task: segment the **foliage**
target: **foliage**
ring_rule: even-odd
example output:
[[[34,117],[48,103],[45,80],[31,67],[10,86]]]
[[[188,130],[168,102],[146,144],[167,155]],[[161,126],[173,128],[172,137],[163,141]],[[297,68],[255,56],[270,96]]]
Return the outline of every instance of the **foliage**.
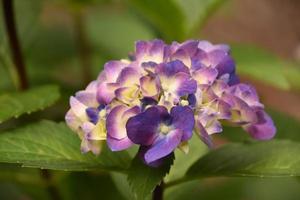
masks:
[[[155,187],[155,186],[160,184],[162,179],[166,176],[170,169],[174,159],[174,155],[172,153],[172,155],[168,157],[162,165],[163,166],[157,167],[151,167],[144,164],[138,156],[134,158],[130,167],[128,170],[128,181],[134,193],[135,198],[138,199],[143,199],[149,196],[153,191]]]
[[[12,93],[8,93],[0,95],[0,111],[1,109],[0,118],[0,123],[13,117],[18,117],[22,114],[26,113],[30,114],[32,112],[43,109],[51,105],[58,100],[59,96],[60,96],[58,87],[53,85],[49,85],[47,86],[43,86],[29,90],[24,92]]]
[[[62,121],[68,105],[67,98],[76,91],[84,87],[82,77],[82,61],[79,55],[79,45],[76,37],[75,16],[77,11],[82,14],[84,38],[89,51],[87,58],[92,71],[92,78],[96,78],[103,65],[108,59],[125,58],[132,49],[134,41],[159,37],[169,42],[175,40],[181,41],[193,37],[198,37],[199,31],[213,13],[227,1],[217,0],[129,0],[125,1],[99,0],[86,0],[44,1],[30,0],[26,1],[16,0],[14,4],[16,13],[17,29],[30,81],[31,88],[25,91],[13,91],[18,82],[15,67],[12,61],[1,10],[0,25],[0,189],[0,199],[51,199],[49,187],[55,186],[63,199],[92,199],[96,198],[113,199],[149,199],[156,185],[164,181],[165,199],[196,199],[200,196],[204,199],[219,199],[228,196],[232,199],[297,199],[299,192],[297,179],[289,177],[300,175],[299,153],[300,153],[299,121],[277,111],[270,111],[278,131],[275,140],[268,142],[253,142],[243,130],[227,126],[221,134],[215,138],[227,143],[234,142],[210,151],[196,136],[189,143],[190,151],[186,155],[178,149],[161,168],[155,168],[144,165],[137,157],[135,148],[122,152],[112,152],[105,147],[100,156],[80,153],[80,139]],[[233,44],[232,52],[237,64],[238,74],[281,90],[300,90],[300,68],[297,64],[281,59],[261,48],[243,44]],[[53,177],[46,181],[41,174],[40,169],[49,169]],[[51,106],[52,110],[46,109],[42,114],[37,112]],[[270,179],[265,177],[283,177],[285,178]],[[219,177],[243,177],[245,178],[221,178]],[[35,112],[34,119],[28,115]],[[19,127],[19,123],[26,126]],[[244,177],[258,177],[262,179]]]
[[[248,176],[267,177],[290,176],[299,176],[300,174],[299,160],[297,159],[300,149],[300,145],[295,142],[281,140],[281,141],[274,140],[269,142],[260,142],[241,144],[229,144],[219,149],[210,152],[193,164],[187,172],[187,177],[194,179],[199,177],[222,176]]]
[[[32,167],[44,169],[50,169],[70,171],[84,171],[93,169],[114,170],[121,171],[127,168],[129,161],[129,157],[126,152],[114,153],[106,149],[99,157],[90,154],[86,155],[81,154],[78,150],[80,147],[80,139],[63,123],[58,124],[50,121],[43,121],[41,122],[18,129],[0,134],[0,162],[20,164],[25,167]]]

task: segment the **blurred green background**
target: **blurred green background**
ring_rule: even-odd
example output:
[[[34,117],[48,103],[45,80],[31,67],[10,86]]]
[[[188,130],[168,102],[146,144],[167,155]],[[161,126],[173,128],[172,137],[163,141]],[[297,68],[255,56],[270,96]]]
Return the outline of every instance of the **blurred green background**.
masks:
[[[4,125],[0,125],[0,129],[9,129],[29,121],[35,121],[41,118],[62,121],[68,108],[68,97],[78,90],[83,89],[88,81],[95,79],[106,61],[113,59],[127,58],[129,52],[133,51],[135,41],[161,38],[168,42],[181,41],[192,38],[209,40],[214,43],[229,43],[232,47],[232,53],[237,63],[237,70],[242,80],[255,85],[261,97],[274,119],[279,131],[276,137],[300,141],[300,20],[300,0],[294,0],[103,0],[15,0],[14,3],[18,33],[31,87],[49,83],[55,83],[61,86],[62,98],[55,106],[28,116],[22,117],[16,120],[11,120]],[[63,199],[131,199],[124,177],[119,174],[107,174],[98,172],[80,173],[54,172],[51,182],[45,183],[40,177],[39,170],[29,169],[20,169],[10,165],[0,164],[0,199],[51,199],[47,191],[51,185],[57,185]],[[213,178],[182,184],[168,189],[165,193],[165,199],[197,199],[282,200],[298,200],[300,196],[300,182],[298,178]],[[17,82],[6,34],[1,9],[0,18],[0,93],[16,90]],[[247,135],[238,133],[228,128],[222,136],[216,136],[215,140],[218,146],[233,141],[242,141],[247,139]]]

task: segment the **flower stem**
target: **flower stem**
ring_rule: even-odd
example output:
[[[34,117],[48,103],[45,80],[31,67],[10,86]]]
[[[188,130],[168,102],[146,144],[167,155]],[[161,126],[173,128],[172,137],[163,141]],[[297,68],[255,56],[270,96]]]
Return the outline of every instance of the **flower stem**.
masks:
[[[155,200],[163,200],[164,186],[164,182],[161,182],[161,184],[157,185],[154,190],[153,192],[152,199]]]
[[[24,61],[22,56],[20,44],[18,39],[15,21],[14,9],[13,4],[13,0],[3,0],[3,7],[4,19],[8,38],[11,52],[13,58],[13,62],[16,68],[17,73],[18,73],[20,88],[22,90],[24,90],[28,88],[28,84],[27,73],[26,73]]]

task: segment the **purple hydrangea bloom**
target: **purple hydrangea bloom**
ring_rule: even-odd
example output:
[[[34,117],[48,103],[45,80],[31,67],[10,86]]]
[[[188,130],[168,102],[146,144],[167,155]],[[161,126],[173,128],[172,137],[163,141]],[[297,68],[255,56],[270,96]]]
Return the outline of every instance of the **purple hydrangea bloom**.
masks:
[[[105,64],[103,70],[95,81],[90,84],[86,89],[75,94],[70,100],[71,108],[66,115],[66,121],[72,130],[77,132],[82,141],[81,148],[84,153],[90,151],[99,155],[104,139],[111,151],[120,151],[129,148],[133,145],[140,145],[139,155],[145,163],[151,166],[157,166],[177,148],[183,150],[194,131],[209,147],[213,145],[210,135],[222,132],[222,122],[225,121],[230,124],[241,127],[251,135],[254,139],[263,140],[271,139],[276,134],[276,129],[271,118],[264,110],[264,106],[259,100],[257,93],[253,87],[239,82],[239,79],[235,72],[235,63],[230,54],[230,47],[224,44],[214,45],[207,41],[189,40],[182,43],[173,42],[169,45],[160,40],[138,41],[134,52],[129,60],[110,61]]]

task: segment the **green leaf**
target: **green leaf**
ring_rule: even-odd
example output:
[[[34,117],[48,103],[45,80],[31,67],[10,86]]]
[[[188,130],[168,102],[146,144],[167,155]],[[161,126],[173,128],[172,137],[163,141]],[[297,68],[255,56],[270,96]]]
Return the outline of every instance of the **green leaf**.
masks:
[[[291,67],[287,67],[284,69],[284,73],[287,78],[292,89],[300,90],[300,65],[298,64],[299,65],[292,63],[291,62]]]
[[[159,35],[168,41],[176,40],[181,41],[185,39],[197,31],[205,22],[212,13],[221,5],[227,1],[219,0],[163,0],[165,1],[157,0],[128,0],[132,6],[138,13],[144,19],[149,22]]]
[[[152,167],[148,166],[141,161],[141,158],[137,155],[133,160],[128,172],[128,181],[133,192],[137,200],[138,199],[146,199],[152,193],[156,186],[160,184],[162,180],[166,175],[169,171],[174,159],[174,154],[172,154],[172,155],[165,159],[164,163],[159,167]]]
[[[230,144],[210,152],[204,156],[191,166],[186,175],[188,179],[196,179],[201,177],[224,176],[245,176],[268,177],[300,176],[300,161],[299,157],[300,151],[300,144],[295,142],[280,140],[274,140],[267,142],[257,142],[245,144]]]
[[[126,200],[121,195],[117,189],[109,174],[105,174],[86,172],[72,172],[61,179],[56,185],[60,189],[62,198],[60,199],[67,200],[93,200],[97,199],[114,200]]]
[[[189,142],[189,152],[186,154],[181,151],[182,150],[177,149],[175,152],[175,159],[169,174],[165,177],[165,179],[166,183],[183,177],[191,165],[207,152],[208,148],[207,147],[200,139],[195,133]]]
[[[4,94],[0,95],[0,123],[11,118],[15,117],[19,117],[21,114],[34,112],[45,108],[51,105],[58,100],[60,96],[58,87],[53,85],[49,85],[47,86],[43,86],[28,90],[24,92]]]
[[[168,200],[194,200],[198,199],[215,200],[219,199],[226,200],[240,200],[244,199],[253,200],[297,200],[300,195],[299,184],[296,179],[292,177],[288,178],[257,178],[239,177],[235,177],[227,178],[222,177],[218,178],[214,178],[201,180],[196,180],[184,183],[167,189],[163,199]]]
[[[110,172],[112,179],[115,184],[115,185],[119,192],[123,197],[124,198],[128,200],[133,200],[134,198],[134,196],[128,183],[127,178],[127,176],[128,175],[117,172]]]
[[[129,0],[129,2],[141,17],[151,24],[158,33],[165,39],[170,41],[173,40],[184,40],[184,17],[179,7],[171,0],[142,0],[144,1],[137,0]]]
[[[226,0],[200,0],[202,1],[196,0],[173,0],[180,8],[185,18],[185,23],[184,23],[186,35],[188,36],[191,35],[197,31],[203,26],[206,21],[222,4],[226,2]]]
[[[126,152],[112,152],[106,148],[103,151],[99,156],[92,155],[91,153],[87,154],[82,154],[80,151],[80,140],[77,135],[70,130],[64,123],[57,123],[49,121],[42,121],[36,124],[29,125],[23,128],[18,129],[0,134],[0,162],[5,163],[11,163],[20,164],[25,167],[72,171],[84,171],[97,169],[123,171],[128,167],[130,162],[130,158]]]
[[[100,56],[104,56],[108,59],[127,58],[129,52],[134,50],[134,42],[138,40],[148,40],[152,38],[153,34],[134,16],[128,13],[123,11],[113,12],[106,12],[103,8],[103,13],[97,9],[89,12],[85,19],[86,23],[85,25],[87,36],[89,40],[92,44],[94,48],[94,52],[98,61]],[[127,30],[125,35],[124,32],[119,30]],[[97,64],[98,70],[99,72],[99,67]]]
[[[291,67],[289,63],[282,61],[275,56],[259,48],[251,46],[243,45],[232,45],[232,54],[237,64],[237,73],[239,74],[246,75],[253,78],[282,89],[289,89],[290,87],[289,81],[285,75],[284,71],[289,69]]]

